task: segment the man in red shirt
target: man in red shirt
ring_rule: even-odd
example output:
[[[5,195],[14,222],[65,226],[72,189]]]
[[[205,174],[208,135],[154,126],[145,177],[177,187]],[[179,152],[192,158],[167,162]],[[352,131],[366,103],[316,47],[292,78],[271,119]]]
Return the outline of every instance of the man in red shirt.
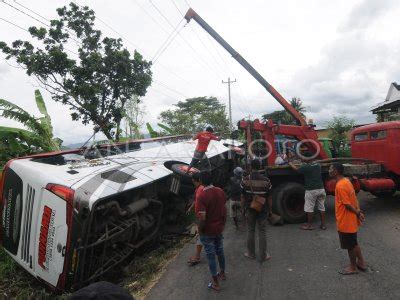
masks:
[[[198,200],[200,195],[203,190],[204,186],[202,184],[200,180],[200,174],[201,173],[197,172],[192,174],[192,182],[195,187],[194,200],[191,206],[189,207],[188,212],[189,213],[191,212],[193,208],[194,208],[196,212],[198,211],[197,206],[198,208]],[[189,258],[187,262],[190,266],[194,266],[200,262],[200,256],[202,249],[202,245],[200,241],[199,235],[197,232],[196,246],[196,250],[195,255]]]
[[[187,172],[189,172],[191,168],[199,163],[204,159],[208,161],[207,157],[205,153],[207,152],[208,146],[211,140],[215,140],[219,141],[221,139],[220,138],[214,135],[213,132],[213,128],[210,126],[208,126],[205,131],[197,133],[195,137],[193,137],[193,140],[198,140],[198,142],[191,162],[187,170]]]
[[[213,279],[208,283],[208,288],[219,291],[221,287],[218,279],[225,280],[225,259],[223,245],[223,235],[222,235],[225,225],[227,216],[226,201],[226,196],[223,190],[212,185],[212,175],[208,172],[201,172],[200,178],[202,183],[204,186],[203,191],[200,193],[197,204],[196,215],[199,221],[198,230],[199,228],[200,239],[204,247],[207,256],[209,268]],[[217,271],[217,266],[215,256],[217,256],[220,270],[219,274]]]

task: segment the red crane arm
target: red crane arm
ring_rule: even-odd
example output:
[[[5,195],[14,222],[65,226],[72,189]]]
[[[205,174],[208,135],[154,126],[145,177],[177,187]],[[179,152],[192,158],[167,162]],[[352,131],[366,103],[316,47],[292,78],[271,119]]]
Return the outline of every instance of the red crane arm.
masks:
[[[299,125],[305,126],[307,124],[305,120],[299,112],[270,84],[248,63],[245,59],[224,40],[211,26],[207,23],[190,7],[185,16],[185,19],[189,22],[193,19],[208,33],[225,49],[231,54],[233,58],[247,70],[268,92],[284,107],[284,109],[292,115]]]

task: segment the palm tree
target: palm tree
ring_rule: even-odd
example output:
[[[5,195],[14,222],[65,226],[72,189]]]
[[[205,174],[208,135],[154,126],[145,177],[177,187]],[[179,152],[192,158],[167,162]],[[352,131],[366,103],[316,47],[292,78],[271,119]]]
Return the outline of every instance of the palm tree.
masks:
[[[295,108],[303,117],[305,117],[304,113],[306,112],[306,108],[304,107],[301,99],[297,97],[292,97],[292,98],[290,102],[291,106]]]
[[[37,118],[15,104],[4,99],[0,99],[0,117],[2,117],[17,121],[27,129],[0,126],[0,164],[14,157],[26,155],[39,152],[58,151],[60,148],[61,140],[53,137],[53,130],[50,117],[48,113],[42,96],[39,90],[35,90],[35,102],[42,116],[43,117]]]

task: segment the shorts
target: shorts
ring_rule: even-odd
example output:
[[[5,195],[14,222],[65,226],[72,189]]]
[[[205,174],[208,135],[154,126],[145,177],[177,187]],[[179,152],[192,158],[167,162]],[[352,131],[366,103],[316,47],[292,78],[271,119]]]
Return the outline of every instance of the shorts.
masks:
[[[358,245],[357,236],[357,232],[353,233],[348,233],[338,232],[339,236],[340,244],[342,249],[351,250],[352,250]]]
[[[304,211],[307,213],[313,213],[316,204],[319,211],[325,211],[325,207],[324,203],[325,203],[326,194],[324,189],[317,189],[315,190],[306,190],[305,194],[305,198]]]
[[[204,160],[205,160],[208,166],[210,166],[210,164],[206,155],[205,152],[203,152],[195,151],[191,162],[190,163],[190,167],[194,167],[198,165],[198,164]]]

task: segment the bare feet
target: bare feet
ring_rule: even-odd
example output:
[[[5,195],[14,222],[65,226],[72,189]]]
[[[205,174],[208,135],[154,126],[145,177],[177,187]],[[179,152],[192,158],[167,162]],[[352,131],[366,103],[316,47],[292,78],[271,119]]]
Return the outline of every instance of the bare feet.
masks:
[[[247,252],[245,252],[244,255],[245,257],[251,259],[255,259],[255,255],[252,255]]]
[[[260,262],[263,263],[261,262],[265,262],[271,259],[271,255],[267,253],[263,258],[261,258]]]
[[[344,269],[340,271],[339,270],[339,274],[346,275],[351,275],[358,274],[358,272],[357,268],[351,267],[353,266],[349,266]]]
[[[304,224],[300,227],[302,230],[314,230],[314,226],[311,224],[306,223]]]

